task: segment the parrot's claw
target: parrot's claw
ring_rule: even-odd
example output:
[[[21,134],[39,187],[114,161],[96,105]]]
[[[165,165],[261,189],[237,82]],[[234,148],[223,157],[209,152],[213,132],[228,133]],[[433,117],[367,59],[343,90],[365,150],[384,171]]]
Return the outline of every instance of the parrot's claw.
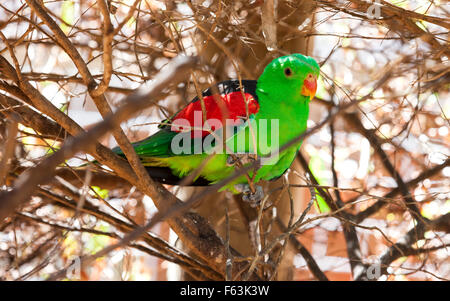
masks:
[[[249,163],[252,163],[256,161],[255,155],[251,154],[234,154],[232,155],[228,155],[226,162],[226,165],[229,166],[233,166],[238,162],[239,162],[243,165],[245,165]]]
[[[262,187],[258,185],[255,185],[255,192],[253,193],[250,188],[251,187],[247,184],[235,184],[235,189],[243,194],[243,198],[242,196],[243,201],[247,202],[249,203],[251,207],[256,207],[260,204],[264,197],[264,192]]]

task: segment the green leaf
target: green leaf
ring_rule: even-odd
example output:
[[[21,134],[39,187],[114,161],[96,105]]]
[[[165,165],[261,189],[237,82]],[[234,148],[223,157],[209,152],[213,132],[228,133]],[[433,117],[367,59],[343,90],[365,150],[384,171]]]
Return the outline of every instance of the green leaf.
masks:
[[[65,22],[60,25],[61,29],[67,34],[70,30],[72,28],[68,26],[64,23],[66,23],[72,25],[74,24],[74,19],[75,11],[74,2],[72,1],[65,1],[62,3],[61,12],[61,19]]]
[[[316,179],[318,181],[319,185],[323,185],[326,184],[326,180],[328,180],[323,176],[324,174],[323,170],[324,171],[326,171],[326,167],[323,161],[318,154],[312,155],[310,154],[309,168]],[[319,212],[330,212],[331,210],[325,201],[319,194],[316,188],[315,190],[316,192],[317,204]]]
[[[108,194],[110,192],[106,189],[101,189],[100,187],[96,186],[91,186],[92,188],[101,198],[106,199],[108,198]]]

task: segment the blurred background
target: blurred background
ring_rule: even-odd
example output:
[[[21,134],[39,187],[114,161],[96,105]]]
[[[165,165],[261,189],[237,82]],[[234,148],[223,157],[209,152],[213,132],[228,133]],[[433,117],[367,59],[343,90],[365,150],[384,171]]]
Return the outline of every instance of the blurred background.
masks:
[[[449,2],[436,0],[396,1],[271,0],[243,1],[213,0],[204,1],[102,0],[107,5],[113,30],[111,44],[112,74],[104,95],[113,109],[136,88],[147,85],[177,54],[200,55],[205,63],[181,83],[155,101],[154,105],[121,125],[131,142],[140,140],[155,132],[159,121],[174,113],[204,89],[216,82],[232,78],[256,79],[272,58],[291,53],[300,53],[314,57],[321,66],[317,95],[311,103],[309,128],[313,127],[348,103],[360,101],[304,140],[299,156],[288,173],[277,181],[263,184],[270,202],[260,215],[235,196],[223,192],[209,195],[193,210],[205,218],[223,240],[228,236],[230,245],[242,255],[234,261],[253,261],[256,253],[280,237],[291,220],[297,220],[313,198],[313,205],[306,215],[307,222],[276,244],[272,251],[258,259],[259,275],[262,279],[293,280],[352,280],[358,278],[359,269],[370,270],[381,280],[448,280],[450,276],[449,243],[450,213],[450,126]],[[67,161],[52,183],[42,185],[26,205],[0,224],[0,280],[43,280],[73,263],[71,273],[59,279],[84,280],[164,280],[197,279],[186,267],[186,257],[201,262],[165,221],[152,228],[149,235],[166,243],[163,249],[144,239],[111,252],[88,266],[77,267],[77,259],[87,254],[92,254],[117,241],[131,229],[146,222],[157,210],[152,200],[107,169],[93,169],[91,183],[76,168],[93,157],[81,154]],[[105,22],[98,1],[32,1],[2,0],[0,4],[0,55],[16,67],[8,47],[13,49],[21,73],[45,98],[85,129],[100,121],[101,117],[77,68],[54,34],[27,2],[36,2],[59,27],[79,53],[97,82],[102,80],[105,68],[104,54]],[[67,136],[61,127],[36,128],[36,115],[47,116],[29,104],[5,71],[0,70],[1,154],[4,159],[12,113],[24,117],[18,121],[14,149],[0,184],[5,191],[19,174],[59,148]],[[165,186],[183,201],[204,188]],[[118,144],[110,134],[100,142],[111,148]],[[79,203],[81,197],[85,203],[83,212],[66,205]],[[413,233],[422,220],[433,225]],[[410,239],[404,250],[393,244]],[[337,214],[330,204],[337,204],[344,214]]]

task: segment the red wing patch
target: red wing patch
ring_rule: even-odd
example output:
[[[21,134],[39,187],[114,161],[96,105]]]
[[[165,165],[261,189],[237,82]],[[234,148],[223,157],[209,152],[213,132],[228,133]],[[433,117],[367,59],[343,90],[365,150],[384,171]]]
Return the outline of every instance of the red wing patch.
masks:
[[[236,123],[240,123],[242,119],[247,117],[245,102],[246,101],[248,105],[248,115],[256,114],[259,110],[259,104],[251,94],[238,91],[236,92],[232,92],[225,95],[213,95],[203,97],[206,111],[206,119],[211,127],[211,131],[215,131],[223,126],[223,120],[230,119]],[[192,132],[192,138],[204,137],[210,134],[210,131],[203,130],[203,114],[200,100],[198,100],[189,104],[172,119],[171,131],[180,132]],[[241,95],[245,94],[245,101]]]

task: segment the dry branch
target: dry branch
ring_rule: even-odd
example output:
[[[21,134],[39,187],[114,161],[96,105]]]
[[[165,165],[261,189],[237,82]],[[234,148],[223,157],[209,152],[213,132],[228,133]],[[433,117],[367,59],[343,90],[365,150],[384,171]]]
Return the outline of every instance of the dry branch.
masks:
[[[170,83],[175,83],[181,80],[184,76],[195,64],[195,60],[185,57],[181,57],[172,63],[169,69],[162,75],[155,79],[153,86],[147,91],[141,90],[130,96],[125,100],[125,104],[114,113],[88,131],[76,137],[68,139],[61,149],[42,161],[35,167],[24,172],[15,182],[13,191],[3,192],[0,198],[0,221],[12,214],[14,210],[28,200],[39,184],[43,184],[49,181],[53,175],[57,166],[69,158],[93,145],[97,140],[125,120],[151,104],[147,100],[158,94]]]

